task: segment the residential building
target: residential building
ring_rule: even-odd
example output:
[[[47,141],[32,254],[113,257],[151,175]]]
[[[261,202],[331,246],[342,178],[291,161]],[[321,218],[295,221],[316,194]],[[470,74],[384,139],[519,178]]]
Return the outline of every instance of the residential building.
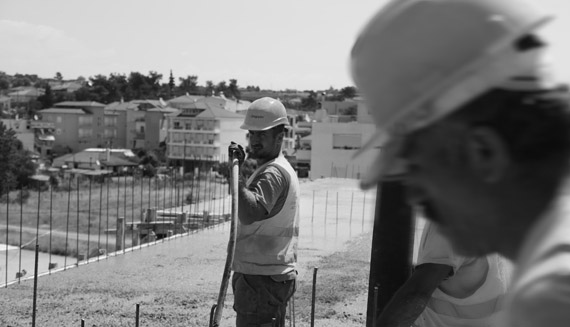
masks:
[[[97,102],[86,102],[68,101],[55,104],[52,108],[45,109],[38,112],[42,116],[42,121],[53,123],[55,130],[55,145],[59,145],[64,147],[68,147],[74,152],[91,147],[95,147],[106,146],[113,137],[117,128],[114,118],[107,118],[104,111],[105,105]]]
[[[231,141],[246,145],[246,132],[240,128],[245,116],[214,106],[210,106],[208,102],[196,102],[192,105],[187,104],[185,108],[178,113],[169,117],[169,124],[167,143],[167,153],[169,160],[174,160],[176,164],[188,168],[198,163],[210,166],[215,163],[227,160],[227,148]]]
[[[0,122],[10,129],[14,130],[16,134],[16,138],[22,143],[24,149],[38,155],[42,158],[45,158],[51,155],[51,151],[53,147],[55,139],[53,134],[54,130],[54,123],[31,120],[9,119],[2,119]]]

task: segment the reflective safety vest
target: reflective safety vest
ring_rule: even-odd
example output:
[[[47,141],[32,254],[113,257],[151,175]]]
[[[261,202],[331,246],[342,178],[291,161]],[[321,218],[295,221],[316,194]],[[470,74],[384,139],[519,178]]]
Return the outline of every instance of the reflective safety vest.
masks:
[[[295,172],[284,156],[280,155],[275,159],[259,167],[247,181],[246,186],[250,185],[257,175],[261,173],[270,165],[278,168],[287,180],[289,186],[285,202],[282,208],[275,216],[247,225],[238,223],[235,255],[233,265],[233,270],[244,274],[259,275],[277,275],[290,273],[295,270],[297,259],[297,249],[299,229],[299,196],[300,192],[298,180]]]

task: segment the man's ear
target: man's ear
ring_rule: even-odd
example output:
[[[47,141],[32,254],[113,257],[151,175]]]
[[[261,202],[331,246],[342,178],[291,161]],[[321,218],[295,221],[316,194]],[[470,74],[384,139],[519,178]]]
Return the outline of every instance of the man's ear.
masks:
[[[473,170],[484,182],[491,183],[497,182],[504,177],[511,165],[511,157],[505,140],[494,130],[488,127],[476,127],[471,130],[468,141],[468,156],[469,162]]]

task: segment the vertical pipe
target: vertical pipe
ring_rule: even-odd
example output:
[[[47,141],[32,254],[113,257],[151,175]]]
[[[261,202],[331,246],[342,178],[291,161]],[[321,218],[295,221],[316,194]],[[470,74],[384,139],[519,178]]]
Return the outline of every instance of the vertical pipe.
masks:
[[[352,215],[353,217],[353,207],[354,191],[351,194],[351,199],[350,210],[349,227],[349,235],[351,235]]]
[[[115,250],[118,251],[123,250],[123,254],[124,252],[125,227],[125,219],[122,217],[118,217],[116,221],[116,227],[117,225],[116,234],[116,243]]]
[[[116,204],[117,208],[116,209],[116,213],[115,222],[117,222],[120,214],[120,188],[121,182],[120,175],[117,175],[117,197]],[[116,239],[115,241],[115,251],[119,251],[121,249],[117,248],[118,244]],[[116,224],[116,233],[117,233],[119,228],[118,224]]]
[[[136,309],[135,326],[138,327],[139,327],[139,315],[140,305],[138,302],[136,305]]]
[[[100,260],[100,256],[101,242],[101,234],[102,216],[102,212],[103,192],[103,183],[105,182],[105,178],[104,175],[101,175],[101,178],[103,178],[103,182],[102,180],[100,187],[99,202],[99,214],[98,235],[97,247],[98,251],[97,260],[98,262]]]
[[[65,255],[64,260],[64,270],[68,269],[67,268],[67,257],[69,256],[68,249],[69,224],[70,212],[70,208],[71,188],[72,179],[71,181],[71,175],[69,176],[68,191],[68,199],[67,204],[68,204],[67,208],[66,229],[65,252],[64,255]]]
[[[325,233],[326,231],[327,216],[328,210],[328,189],[326,192],[325,209],[324,219],[325,229]]]
[[[372,326],[374,312],[381,312],[392,297],[411,275],[411,267],[413,248],[413,213],[411,208],[407,203],[405,195],[405,187],[402,181],[394,177],[382,181],[377,187],[377,191],[372,243],[369,279],[367,318],[366,322],[367,326]],[[375,285],[381,285],[383,291],[379,293],[377,303],[374,308],[373,293]]]
[[[53,204],[53,188],[50,184],[50,213],[49,217],[50,221],[50,229],[49,248],[49,253],[48,268],[50,275],[51,273],[52,253],[52,233],[53,227],[52,229],[53,221],[53,210],[52,212]]]
[[[109,198],[110,184],[112,181],[112,177],[108,177],[110,178],[106,178],[107,187],[106,194],[106,231],[105,235],[106,239],[105,246],[105,250],[108,254],[108,248],[109,248],[108,244],[109,236]],[[107,254],[106,259],[109,258]]]
[[[185,201],[185,176],[186,156],[186,138],[185,136],[184,143],[183,157],[182,170],[182,211],[184,211]]]
[[[76,251],[77,259],[76,263],[78,266],[79,262],[79,221],[80,223],[79,210],[80,207],[79,202],[79,196],[80,198],[79,191],[79,175],[77,175],[77,179],[76,182],[77,186],[76,193],[76,240]]]
[[[143,219],[143,212],[144,208],[143,201],[144,183],[143,173],[141,169],[140,176],[141,194],[140,213],[141,215],[139,216],[140,218],[141,223]],[[138,233],[137,237],[141,238],[140,237],[140,231],[137,231]],[[141,245],[142,245],[139,241],[139,249],[141,249]],[[150,206],[149,207],[150,209]],[[139,240],[140,242],[140,239]]]
[[[123,197],[124,195],[123,208],[123,215],[124,221],[122,222],[126,222],[128,220],[127,213],[127,205],[128,207],[127,198],[128,189],[127,182],[127,174],[125,170],[124,172],[124,192]],[[122,250],[124,254],[125,248],[125,244],[122,244]],[[123,238],[123,242],[125,242],[124,239],[124,235]],[[124,227],[123,229],[123,234],[124,232]]]
[[[36,240],[35,251],[34,271],[34,275],[33,296],[33,302],[32,323],[32,327],[35,327],[36,318],[37,298],[37,290],[38,270],[38,266],[39,246],[37,238]],[[38,214],[38,222],[39,220],[39,212]]]
[[[311,307],[311,327],[314,327],[315,312],[316,292],[316,284],[318,267],[314,267],[313,274],[312,294]]]
[[[21,185],[20,188],[20,225],[19,252],[19,266],[18,271],[21,272],[22,270],[21,266],[22,256],[22,240],[23,220],[23,190]],[[18,277],[18,283],[20,283],[20,281],[21,277]],[[21,275],[20,273],[19,276]]]
[[[377,326],[378,304],[378,296],[379,288],[380,287],[376,286],[374,288],[374,310],[372,319],[373,323],[372,325],[373,327]]]
[[[136,178],[134,168],[131,172],[131,243],[134,238],[134,191]],[[131,247],[134,247],[134,244],[131,244]]]
[[[93,176],[89,174],[89,186],[88,205],[87,222],[88,226],[87,231],[87,251],[84,259],[88,261],[90,254],[90,228],[91,224],[90,220],[91,212],[92,188],[92,184]]]
[[[312,217],[311,222],[312,224],[314,220],[314,216],[315,202],[315,190],[313,190],[312,205]]]
[[[6,187],[7,191],[6,196],[7,196],[6,209],[6,240],[5,247],[6,245],[5,254],[5,265],[6,269],[5,274],[5,288],[7,288],[8,282],[8,254],[9,234],[9,215],[10,191],[8,187]]]
[[[367,193],[365,192],[364,191],[363,199],[362,216],[362,224],[361,229],[362,233],[364,229],[365,210],[366,204],[366,197]]]

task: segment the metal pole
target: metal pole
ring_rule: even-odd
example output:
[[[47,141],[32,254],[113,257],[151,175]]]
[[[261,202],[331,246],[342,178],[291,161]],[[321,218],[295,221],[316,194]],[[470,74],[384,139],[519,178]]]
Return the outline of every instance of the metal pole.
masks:
[[[8,282],[8,254],[9,234],[9,209],[10,197],[9,195],[10,191],[8,187],[6,186],[7,191],[6,196],[7,194],[6,215],[6,233],[5,254],[6,252],[5,260],[6,264],[5,265],[6,269],[5,274],[5,288],[7,288]]]
[[[100,259],[100,255],[101,241],[101,234],[102,216],[102,212],[103,192],[103,184],[100,185],[99,204],[99,216],[98,235],[98,239],[97,244],[98,242],[98,248],[97,246],[98,252],[97,261],[101,260]],[[104,183],[104,177],[102,177],[103,179],[102,183]]]
[[[314,216],[315,202],[315,190],[313,190],[312,206],[312,217],[311,222],[312,224],[314,220]]]
[[[36,238],[35,253],[35,259],[34,263],[35,267],[34,270],[34,276],[33,297],[33,303],[32,322],[32,327],[35,327],[36,318],[37,292],[38,269],[39,244]],[[38,216],[38,220],[39,222],[39,218]],[[39,217],[39,212],[38,215]]]
[[[68,242],[69,228],[70,208],[71,188],[71,175],[69,176],[68,189],[68,199],[67,204],[68,204],[67,208],[66,229],[65,252],[64,255],[65,255],[64,260],[64,270],[68,269],[67,268],[67,257],[69,256],[68,251]]]
[[[77,186],[76,195],[76,215],[77,213],[76,220],[76,251],[77,259],[76,263],[78,266],[79,262],[79,220],[80,222],[79,213],[79,207],[80,209],[79,200],[79,175],[77,175],[77,179],[76,182]]]
[[[49,274],[51,274],[52,252],[52,232],[53,218],[53,214],[52,210],[53,206],[53,188],[50,184],[50,228],[49,247],[49,257],[48,266]]]
[[[138,302],[136,305],[136,311],[135,326],[138,327],[139,327],[139,315],[140,305]]]
[[[86,255],[84,259],[88,261],[90,254],[90,228],[91,224],[90,220],[91,212],[92,189],[92,181],[93,177],[89,174],[89,186],[88,207],[88,214],[87,219],[88,217],[87,224],[88,222],[87,237],[87,250]]]
[[[140,219],[142,223],[143,217],[142,209],[143,210],[144,210],[143,199],[144,184],[143,173],[141,169],[140,175],[141,195],[140,212],[141,214]],[[139,243],[138,241],[139,247],[139,249],[142,249],[142,245],[140,241],[140,231],[138,231],[138,233],[137,237],[139,238]],[[150,193],[150,188],[149,191]],[[150,209],[150,206],[149,207]]]
[[[314,327],[315,312],[316,288],[316,284],[318,267],[314,267],[313,274],[312,294],[312,298],[311,303],[312,303],[311,308],[311,327]]]
[[[405,188],[402,182],[395,178],[382,181],[377,188],[377,192],[371,256],[366,326],[372,327],[375,312],[381,312],[395,293],[411,275],[411,264],[413,245],[413,213],[411,207],[407,205],[405,197]],[[378,285],[382,285],[383,290],[379,294],[377,304],[374,303],[374,288]]]
[[[21,272],[22,270],[21,266],[22,256],[22,240],[23,220],[23,190],[21,186],[20,189],[20,229],[19,250],[19,266],[18,271]],[[18,274],[18,283],[20,283],[21,278],[21,274]]]
[[[185,187],[185,175],[186,155],[186,138],[185,136],[184,143],[183,157],[182,170],[182,211],[184,211],[185,201],[185,191],[184,193]]]
[[[106,193],[106,231],[105,235],[106,239],[105,246],[105,251],[108,253],[109,227],[109,193],[110,181],[111,183],[112,179],[110,176],[108,180],[106,177],[107,188]],[[108,259],[108,255],[104,258]]]

